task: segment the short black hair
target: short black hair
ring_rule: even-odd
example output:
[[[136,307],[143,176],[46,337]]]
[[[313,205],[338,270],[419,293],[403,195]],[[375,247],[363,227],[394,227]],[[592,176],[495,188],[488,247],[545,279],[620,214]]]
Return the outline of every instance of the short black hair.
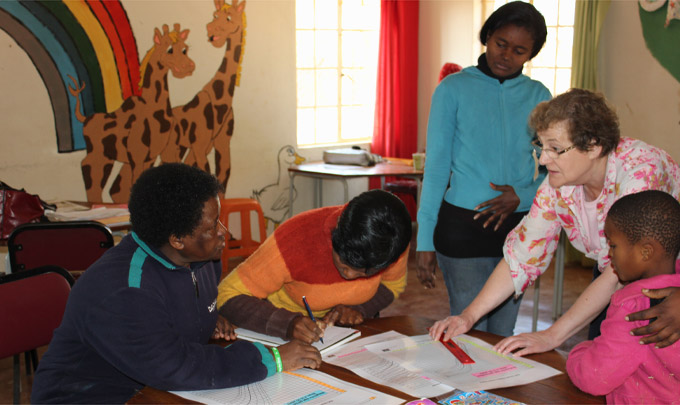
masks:
[[[607,218],[626,238],[631,245],[635,244],[647,238],[655,240],[664,248],[667,257],[677,258],[680,248],[680,203],[671,195],[665,192],[657,190],[647,190],[625,196],[616,201],[608,211]]]
[[[172,235],[179,237],[190,235],[199,224],[202,217],[204,204],[210,199],[217,197],[222,188],[217,179],[212,175],[200,169],[180,163],[168,163],[155,167],[149,168],[142,173],[132,187],[128,207],[133,231],[146,243],[155,247],[160,247],[167,243]]]
[[[357,270],[364,270],[367,275],[372,275],[394,263],[408,247],[411,239],[411,217],[403,202],[393,194],[383,190],[376,189],[361,193],[350,201],[341,214],[338,220],[337,226],[332,232],[332,247],[343,263]]]
[[[534,57],[539,53],[546,41],[547,31],[545,20],[541,13],[531,4],[520,1],[512,1],[500,7],[490,15],[480,30],[480,40],[483,45],[486,45],[488,37],[492,35],[495,31],[507,25],[513,25],[526,29],[530,34],[534,42],[530,59]]]

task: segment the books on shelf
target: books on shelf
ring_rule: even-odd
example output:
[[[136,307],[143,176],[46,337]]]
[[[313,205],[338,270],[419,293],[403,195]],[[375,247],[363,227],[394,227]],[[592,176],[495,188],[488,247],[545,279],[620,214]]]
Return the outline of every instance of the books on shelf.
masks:
[[[313,344],[322,355],[344,344],[361,336],[361,332],[355,329],[335,326],[328,326],[324,332],[324,343],[318,341]],[[242,328],[236,328],[235,332],[238,338],[241,339],[255,342],[259,342],[267,346],[279,346],[288,342],[283,339]]]

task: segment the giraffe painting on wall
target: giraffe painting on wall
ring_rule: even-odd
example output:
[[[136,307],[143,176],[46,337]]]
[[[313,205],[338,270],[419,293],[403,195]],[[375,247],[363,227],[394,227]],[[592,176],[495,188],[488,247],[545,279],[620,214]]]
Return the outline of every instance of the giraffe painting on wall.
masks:
[[[107,113],[98,113],[85,117],[79,111],[79,102],[76,106],[76,117],[84,124],[83,131],[87,153],[81,164],[88,202],[103,202],[102,194],[116,161],[123,163],[121,171],[110,190],[112,201],[125,204],[128,200],[130,188],[142,171],[154,164],[155,160],[165,148],[169,140],[173,121],[168,91],[167,75],[170,71],[176,78],[182,78],[192,74],[195,68],[194,62],[188,57],[186,41],[190,30],[180,31],[180,24],[174,24],[174,31],[169,31],[168,26],[164,24],[162,34],[156,27],[153,39],[154,45],[148,52],[141,65],[141,95],[128,97],[117,110]],[[71,93],[76,99],[84,88],[82,84],[79,88],[68,87]],[[76,86],[76,80],[71,78]]]
[[[206,25],[208,38],[212,45],[218,48],[225,47],[225,52],[222,62],[215,75],[189,103],[173,108],[173,124],[170,142],[161,155],[162,162],[181,162],[198,167],[215,175],[226,191],[231,168],[230,151],[230,143],[234,128],[234,116],[232,104],[235,88],[239,83],[241,65],[244,53],[246,19],[245,14],[245,1],[233,0],[232,4],[226,4],[224,0],[214,0],[215,8],[212,21]],[[214,148],[214,170],[210,170],[208,156]]]

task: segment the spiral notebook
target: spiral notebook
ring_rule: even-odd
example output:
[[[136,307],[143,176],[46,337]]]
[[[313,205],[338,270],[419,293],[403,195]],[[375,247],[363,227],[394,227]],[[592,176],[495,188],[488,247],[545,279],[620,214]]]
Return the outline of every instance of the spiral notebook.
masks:
[[[324,354],[344,344],[361,336],[361,332],[355,329],[335,326],[329,326],[325,329],[323,338],[325,343],[318,341],[312,344],[323,354]],[[288,342],[283,339],[241,328],[236,328],[235,332],[238,338],[241,339],[261,343],[268,346],[279,346]]]

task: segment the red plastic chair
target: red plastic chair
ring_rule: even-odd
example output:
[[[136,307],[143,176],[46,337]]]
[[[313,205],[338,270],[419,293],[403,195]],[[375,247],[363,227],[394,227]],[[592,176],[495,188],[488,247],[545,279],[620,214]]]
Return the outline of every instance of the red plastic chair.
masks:
[[[56,265],[73,272],[86,270],[93,263],[107,250],[114,245],[112,233],[105,225],[94,221],[71,221],[66,222],[36,223],[24,224],[15,228],[8,238],[8,248],[10,268],[12,272],[16,272],[47,265]]]
[[[14,356],[14,403],[19,403],[20,389],[20,369],[19,354],[33,352],[38,348],[46,345],[51,341],[53,332],[61,323],[69,293],[74,281],[73,277],[63,268],[56,266],[45,266],[37,268],[10,274],[0,277],[0,345],[0,358]],[[27,372],[30,365],[27,361]],[[37,354],[35,360],[37,367]]]

